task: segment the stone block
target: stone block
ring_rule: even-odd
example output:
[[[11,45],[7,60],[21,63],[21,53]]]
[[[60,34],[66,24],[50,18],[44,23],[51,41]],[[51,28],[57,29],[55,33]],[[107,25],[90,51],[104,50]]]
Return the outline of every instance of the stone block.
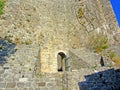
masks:
[[[24,87],[24,83],[20,82],[18,82],[17,85],[17,87],[22,88]]]
[[[7,83],[6,88],[15,88],[16,84],[15,82],[10,82],[12,83]]]
[[[0,69],[0,74],[2,74],[6,71],[4,69]]]
[[[26,82],[25,84],[24,82],[24,87],[26,88],[31,86],[31,83],[30,82]]]
[[[27,88],[23,88],[23,90],[30,90]]]
[[[50,87],[49,90],[57,90],[57,87]]]
[[[0,89],[5,88],[6,84],[7,83],[0,83]]]
[[[38,83],[39,88],[40,87],[42,87],[46,86],[46,83],[45,82],[42,82]]]
[[[0,82],[4,81],[4,78],[0,78]]]
[[[28,78],[19,78],[19,82],[27,82],[28,80]]]
[[[47,83],[47,87],[54,87],[55,85],[55,83],[49,82]]]
[[[20,90],[16,88],[4,88],[6,89],[1,89],[4,90]]]
[[[33,88],[27,88],[30,90],[35,90],[35,88],[31,87]]]
[[[38,88],[38,83],[34,82],[31,82],[31,87],[35,87]]]

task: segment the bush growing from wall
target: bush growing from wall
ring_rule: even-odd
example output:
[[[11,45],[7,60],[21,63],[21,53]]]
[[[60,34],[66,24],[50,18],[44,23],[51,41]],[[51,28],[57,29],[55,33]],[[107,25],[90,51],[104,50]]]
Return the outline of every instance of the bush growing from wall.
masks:
[[[99,53],[107,49],[108,47],[109,49],[108,41],[107,37],[102,35],[97,35],[92,37],[88,40],[90,40],[89,45],[89,47],[93,49],[95,51],[93,52]]]

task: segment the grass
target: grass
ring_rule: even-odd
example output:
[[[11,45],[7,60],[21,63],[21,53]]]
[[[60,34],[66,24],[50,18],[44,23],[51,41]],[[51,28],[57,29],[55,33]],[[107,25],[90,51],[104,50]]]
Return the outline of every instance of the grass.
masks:
[[[94,69],[96,69],[98,67],[96,63],[94,66],[91,67]]]
[[[116,53],[112,51],[110,53],[109,51],[109,56],[111,59],[115,57],[116,57]]]
[[[62,90],[65,90],[63,87]]]
[[[112,60],[112,61],[116,63],[116,65],[120,67],[120,57],[116,56],[117,57],[113,57]]]
[[[0,15],[4,14],[4,10],[3,9],[5,5],[6,0],[5,2],[5,0],[0,0]]]
[[[120,67],[120,58],[114,51],[110,51],[109,54],[109,56],[114,63],[119,67]]]
[[[99,53],[109,48],[108,41],[107,37],[106,37],[102,35],[96,35],[96,36],[89,38],[91,39],[89,45],[96,53]]]

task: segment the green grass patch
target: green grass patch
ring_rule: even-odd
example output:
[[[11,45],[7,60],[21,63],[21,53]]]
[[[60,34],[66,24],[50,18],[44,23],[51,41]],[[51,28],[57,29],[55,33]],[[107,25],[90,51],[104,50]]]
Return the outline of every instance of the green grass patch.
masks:
[[[91,47],[92,46],[96,53],[97,52],[98,53],[103,51],[109,48],[108,41],[107,37],[103,36],[97,36],[97,37],[93,39],[92,43]]]
[[[5,4],[5,0],[0,0],[0,14],[1,16],[4,12],[3,7],[4,9]]]
[[[111,59],[117,56],[115,52],[111,51],[110,53],[109,51],[109,55]]]

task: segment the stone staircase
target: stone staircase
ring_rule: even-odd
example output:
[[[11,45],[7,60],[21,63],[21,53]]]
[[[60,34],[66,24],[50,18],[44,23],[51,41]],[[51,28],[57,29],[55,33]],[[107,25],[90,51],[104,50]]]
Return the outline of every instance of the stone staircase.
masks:
[[[89,90],[87,89],[80,89],[79,86],[79,82],[83,82],[86,81],[86,76],[87,76],[99,73],[100,72],[105,72],[106,74],[107,70],[114,68],[117,69],[113,62],[109,60],[108,61],[106,57],[103,57],[104,62],[104,66],[101,66],[100,61],[101,56],[95,53],[91,52],[90,51],[83,48],[84,49],[76,49],[70,50],[70,56],[73,56],[73,58],[70,57],[70,63],[73,63],[70,65],[74,65],[76,66],[71,66],[71,72],[66,72],[64,76],[65,77],[64,82],[67,89],[68,87],[68,90]],[[100,89],[96,89],[94,90],[98,90]],[[108,89],[103,89],[106,90]],[[74,63],[75,62],[77,63]],[[79,67],[81,68],[78,68]]]
[[[80,48],[82,49],[72,49],[68,52],[70,52],[70,56],[73,56],[71,57],[70,57],[71,69],[75,69],[75,68],[79,69],[84,68],[89,68],[87,67],[91,68],[98,69],[96,68],[101,69],[101,57],[103,59],[104,67],[109,67],[107,68],[111,67],[115,67],[114,61],[113,63],[108,57],[102,56],[98,54],[88,50],[84,48]],[[78,65],[79,68],[77,68]]]

